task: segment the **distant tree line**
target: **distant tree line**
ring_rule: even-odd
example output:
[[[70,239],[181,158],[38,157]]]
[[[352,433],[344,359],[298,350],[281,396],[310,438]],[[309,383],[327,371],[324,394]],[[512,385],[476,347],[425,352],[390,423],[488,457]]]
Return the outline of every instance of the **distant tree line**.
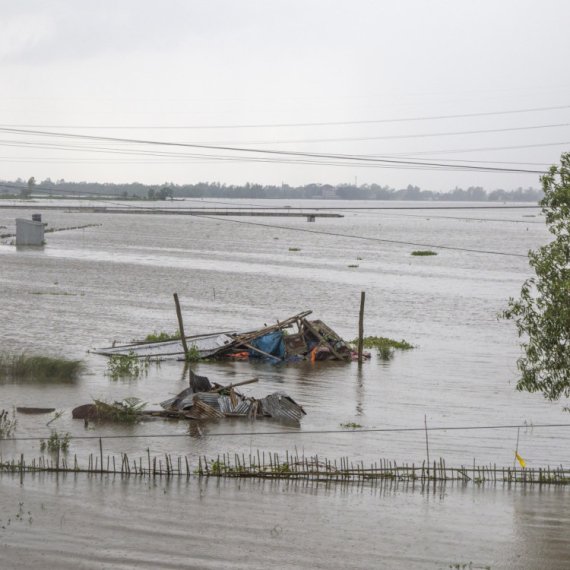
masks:
[[[360,185],[342,184],[335,186],[316,184],[309,184],[302,186],[290,186],[286,184],[277,186],[247,183],[243,185],[228,185],[217,182],[205,182],[181,185],[167,182],[159,185],[149,185],[136,182],[125,184],[81,182],[68,182],[62,179],[54,182],[48,178],[38,184],[33,177],[26,181],[19,178],[15,181],[0,181],[0,195],[19,195],[26,198],[32,193],[51,193],[55,195],[76,196],[110,196],[131,199],[163,200],[175,198],[274,199],[308,199],[321,197],[324,186],[337,189],[337,196],[341,199],[364,200],[462,201],[514,201],[535,202],[543,198],[542,190],[529,187],[510,190],[498,189],[488,192],[482,187],[456,188],[450,191],[424,190],[417,186],[409,185],[405,188],[399,189],[377,184],[364,184]]]

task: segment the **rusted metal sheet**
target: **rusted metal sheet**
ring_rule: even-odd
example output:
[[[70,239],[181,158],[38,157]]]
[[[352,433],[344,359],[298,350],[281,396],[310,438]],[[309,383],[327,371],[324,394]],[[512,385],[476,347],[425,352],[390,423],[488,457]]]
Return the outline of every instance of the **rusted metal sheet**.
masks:
[[[213,408],[201,400],[199,397],[195,397],[193,405],[183,416],[189,419],[201,420],[212,419],[222,419],[225,417],[223,413]]]
[[[193,389],[190,387],[181,392],[177,395],[164,401],[159,404],[162,408],[167,410],[174,407],[177,408],[182,400],[194,393]]]
[[[293,399],[283,392],[276,392],[263,398],[259,401],[263,412],[268,414],[273,418],[279,420],[292,421],[299,422],[305,413],[302,407],[297,404]]]
[[[220,396],[218,401],[220,412],[227,414],[248,414],[250,409],[251,403],[248,399],[240,399],[236,396],[236,401],[235,406],[232,402],[230,396]]]

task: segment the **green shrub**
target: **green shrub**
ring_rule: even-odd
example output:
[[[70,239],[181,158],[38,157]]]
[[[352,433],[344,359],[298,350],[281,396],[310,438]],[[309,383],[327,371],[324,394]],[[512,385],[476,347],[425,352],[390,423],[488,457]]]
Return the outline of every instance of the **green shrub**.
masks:
[[[114,378],[131,377],[138,377],[147,372],[148,367],[150,363],[148,359],[140,360],[132,349],[127,355],[114,355],[109,358],[108,364],[107,375],[108,375]]]
[[[121,402],[109,402],[102,399],[94,399],[94,404],[96,408],[96,415],[98,420],[103,421],[108,421],[126,423],[134,423],[140,417],[140,413],[143,411],[147,404],[138,398],[132,397],[123,399]]]
[[[69,444],[71,436],[71,433],[59,434],[56,430],[52,430],[50,437],[46,440],[40,439],[40,448],[43,452],[46,448],[51,452],[56,452],[59,450],[66,452],[69,448]]]

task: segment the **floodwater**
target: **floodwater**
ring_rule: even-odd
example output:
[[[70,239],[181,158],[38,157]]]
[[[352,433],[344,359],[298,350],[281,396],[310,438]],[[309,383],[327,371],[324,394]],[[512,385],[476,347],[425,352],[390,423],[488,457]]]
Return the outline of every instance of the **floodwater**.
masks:
[[[48,427],[44,416],[19,416],[17,438],[49,436],[51,428],[92,439],[73,440],[69,452],[81,461],[98,450],[100,435],[146,436],[104,440],[105,453],[187,455],[194,464],[199,454],[213,457],[225,452],[290,451],[333,458],[374,461],[380,458],[419,464],[426,458],[424,432],[357,432],[340,426],[353,421],[367,428],[423,428],[425,415],[429,427],[520,425],[518,451],[530,467],[567,464],[568,428],[539,428],[540,424],[569,423],[561,404],[515,390],[518,350],[515,326],[495,318],[510,296],[516,296],[530,272],[526,258],[446,250],[433,257],[413,257],[411,251],[439,245],[523,255],[550,239],[537,210],[461,211],[347,211],[342,219],[269,218],[251,217],[209,219],[188,216],[89,214],[43,211],[50,228],[99,223],[99,227],[46,234],[47,246],[26,249],[0,244],[0,340],[2,349],[54,354],[86,360],[89,373],[73,384],[2,384],[2,406],[47,406],[67,411],[94,398],[139,397],[151,407],[188,386],[183,363],[165,361],[140,379],[116,381],[105,375],[107,360],[86,350],[143,337],[150,332],[177,330],[172,292],[180,296],[187,334],[255,327],[310,309],[346,339],[357,337],[360,291],[366,291],[365,334],[405,339],[418,347],[386,362],[375,358],[363,364],[323,363],[260,364],[209,362],[196,365],[197,372],[223,384],[258,377],[261,382],[244,387],[244,393],[259,396],[283,389],[308,411],[300,426],[240,420],[202,424],[199,431],[182,422],[155,420],[131,426],[92,426],[87,429],[67,413]],[[379,488],[233,481],[150,482],[108,477],[27,475],[24,480],[1,474],[0,518],[12,524],[0,532],[0,567],[29,567],[32,563],[65,568],[193,567],[197,568],[328,567],[444,568],[473,561],[473,568],[569,568],[567,489],[448,485],[433,492],[399,486]],[[512,467],[517,429],[429,432],[430,457],[444,457],[448,466],[491,463]],[[39,441],[0,441],[2,458],[39,456]],[[298,232],[283,227],[423,244],[427,247]],[[30,217],[30,210],[0,210],[0,224],[13,229],[15,217]],[[363,207],[365,202],[317,202],[312,205]],[[244,204],[296,205],[294,201],[249,201]],[[14,522],[21,501],[28,518]]]

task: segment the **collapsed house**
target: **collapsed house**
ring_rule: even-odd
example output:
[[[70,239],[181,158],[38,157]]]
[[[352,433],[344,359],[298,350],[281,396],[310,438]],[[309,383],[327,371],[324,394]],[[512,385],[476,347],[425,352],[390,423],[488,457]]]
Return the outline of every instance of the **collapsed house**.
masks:
[[[190,369],[190,386],[175,396],[160,403],[162,410],[146,410],[142,409],[137,412],[139,416],[171,418],[190,420],[212,420],[228,418],[247,418],[251,419],[270,418],[280,421],[293,422],[298,423],[306,413],[303,408],[284,392],[276,392],[260,399],[245,396],[234,388],[259,381],[254,379],[227,386],[223,386],[216,383],[212,384],[207,377],[197,375]],[[72,417],[76,419],[93,420],[98,421],[117,416],[112,412],[121,410],[123,404],[118,401],[113,404],[88,404],[77,407],[72,412]]]
[[[199,358],[260,359],[271,362],[288,361],[315,361],[330,360],[349,361],[357,358],[357,353],[338,335],[322,321],[306,319],[313,311],[305,311],[276,324],[257,329],[242,331],[228,331],[185,337],[188,348],[199,353]],[[169,359],[186,360],[182,339],[155,342],[139,342],[93,350],[94,353],[110,356],[120,355],[157,360]]]

